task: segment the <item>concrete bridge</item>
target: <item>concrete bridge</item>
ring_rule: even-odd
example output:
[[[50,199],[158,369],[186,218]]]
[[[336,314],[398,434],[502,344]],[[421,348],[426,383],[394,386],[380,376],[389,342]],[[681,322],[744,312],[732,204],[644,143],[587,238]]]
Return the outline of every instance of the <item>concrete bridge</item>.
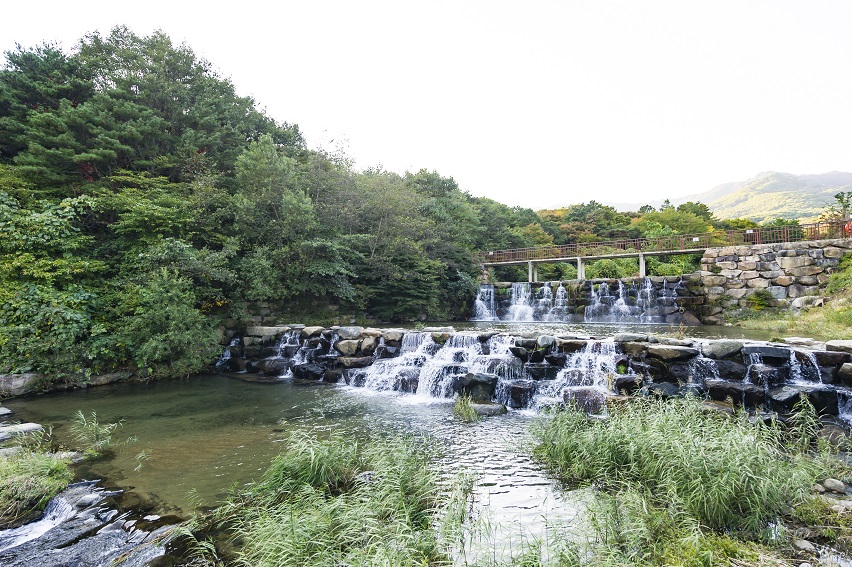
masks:
[[[846,220],[787,226],[768,227],[697,234],[675,235],[656,238],[629,239],[504,250],[481,252],[478,257],[483,270],[493,266],[528,265],[528,281],[533,282],[538,280],[537,265],[544,263],[574,263],[577,267],[577,279],[585,279],[585,262],[603,259],[626,258],[639,258],[639,277],[646,277],[646,257],[679,254],[703,253],[709,248],[716,248],[756,244],[776,244],[852,237],[852,222]]]

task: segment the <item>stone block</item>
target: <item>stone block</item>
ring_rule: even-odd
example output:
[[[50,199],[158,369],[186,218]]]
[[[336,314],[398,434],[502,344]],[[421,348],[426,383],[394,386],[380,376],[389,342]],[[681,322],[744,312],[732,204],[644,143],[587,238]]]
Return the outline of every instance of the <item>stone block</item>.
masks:
[[[679,360],[683,360],[695,357],[700,353],[696,348],[679,346],[659,345],[650,345],[648,348],[648,355],[654,358],[667,361]]]
[[[781,269],[788,270],[795,268],[799,268],[807,266],[811,266],[815,263],[813,258],[806,256],[783,257],[779,256],[776,260]]]
[[[751,271],[756,270],[757,266],[757,262],[745,260],[741,260],[737,265],[737,268],[746,271]]]
[[[705,357],[716,359],[726,358],[739,353],[744,346],[742,342],[734,340],[724,339],[718,340],[711,340],[702,344],[702,350]]]
[[[801,284],[805,286],[815,286],[819,284],[819,280],[818,280],[817,276],[810,275],[812,276],[802,276],[797,278],[797,283]]]
[[[733,279],[738,278],[742,274],[742,270],[734,269],[724,269],[719,272],[719,275],[725,276],[725,277]]]
[[[301,332],[302,338],[310,338],[318,336],[325,330],[324,327],[318,326],[311,326],[309,327],[304,327]]]
[[[751,270],[749,271],[743,271],[740,276],[740,278],[744,280],[748,280],[753,279],[759,277],[759,273],[756,271]]]
[[[742,299],[748,294],[749,290],[745,288],[739,288],[737,289],[730,289],[727,291],[727,295],[734,299]]]
[[[766,288],[768,292],[772,295],[774,299],[787,299],[787,287],[782,285],[777,285],[775,286],[770,286]]]
[[[788,274],[796,277],[811,276],[819,274],[823,272],[824,268],[820,266],[807,266],[799,268],[792,268],[787,270]]]
[[[788,286],[794,283],[795,279],[791,276],[785,275],[774,278],[773,283],[778,286]]]
[[[823,256],[826,258],[830,258],[837,259],[842,258],[845,253],[843,249],[835,247],[828,247],[823,250]]]
[[[704,285],[708,287],[720,286],[724,285],[727,281],[727,277],[720,275],[712,275],[708,276],[702,276],[701,280]]]
[[[748,287],[757,289],[760,288],[768,288],[770,284],[769,280],[762,278],[756,278],[747,281]]]
[[[737,263],[735,259],[731,261],[717,261],[715,265],[724,270],[733,270],[737,269]]]
[[[825,343],[826,351],[833,351],[847,353],[852,353],[852,340],[830,340]]]

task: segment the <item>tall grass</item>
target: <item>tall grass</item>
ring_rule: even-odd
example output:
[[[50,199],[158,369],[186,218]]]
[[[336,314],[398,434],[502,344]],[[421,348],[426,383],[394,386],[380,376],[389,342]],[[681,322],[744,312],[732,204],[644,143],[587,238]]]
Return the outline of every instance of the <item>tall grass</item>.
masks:
[[[481,417],[476,411],[472,404],[472,400],[470,395],[462,393],[455,400],[453,408],[453,414],[462,421],[468,423],[479,421]]]
[[[99,455],[110,447],[113,435],[117,429],[123,426],[123,420],[113,423],[101,424],[98,419],[94,410],[88,418],[82,411],[78,410],[73,419],[70,429],[71,433],[75,440],[80,445],[83,450],[85,455],[89,457],[94,457]]]
[[[260,482],[234,495],[216,513],[216,520],[233,534],[237,550],[234,560],[237,564],[256,566],[314,566],[368,565],[407,566],[439,564],[447,560],[437,526],[445,498],[436,473],[429,467],[430,451],[419,441],[408,439],[358,444],[339,438],[322,441],[303,436],[294,436],[289,440],[287,449],[276,458]]]
[[[63,490],[73,478],[68,459],[60,459],[45,452],[25,450],[7,457],[0,457],[0,529],[29,517],[42,510],[51,497]]]
[[[613,409],[609,418],[602,421],[590,420],[581,412],[569,409],[557,412],[549,419],[543,420],[534,432],[540,442],[535,453],[546,465],[569,482],[587,484],[615,491],[627,486],[634,487],[673,514],[685,514],[701,525],[714,529],[759,532],[790,503],[802,499],[818,476],[824,472],[820,461],[788,452],[781,427],[774,425],[753,424],[744,416],[731,418],[705,408],[695,399],[665,401],[644,399]]]

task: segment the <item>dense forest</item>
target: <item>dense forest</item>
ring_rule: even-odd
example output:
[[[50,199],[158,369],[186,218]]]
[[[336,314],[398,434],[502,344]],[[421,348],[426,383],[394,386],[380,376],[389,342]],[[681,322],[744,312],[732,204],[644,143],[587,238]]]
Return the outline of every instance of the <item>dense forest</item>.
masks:
[[[298,127],[267,116],[252,98],[238,96],[234,85],[185,45],[176,45],[161,31],[144,38],[121,26],[104,35],[91,33],[70,51],[48,44],[9,51],[0,74],[0,351],[0,372],[36,372],[65,375],[129,368],[147,376],[185,375],[207,364],[218,347],[217,327],[223,319],[243,317],[246,302],[285,301],[294,315],[322,320],[331,305],[339,312],[382,321],[438,320],[465,317],[477,287],[476,251],[572,242],[696,232],[741,225],[743,221],[716,222],[706,205],[693,203],[622,213],[595,202],[549,211],[514,208],[464,192],[452,178],[427,170],[401,175],[378,168],[357,170],[347,156],[309,148]],[[622,276],[637,271],[629,261],[603,261],[589,267],[588,276]],[[651,264],[652,273],[681,273],[694,259],[686,257]],[[571,265],[551,265],[539,271],[545,278],[571,278]],[[493,275],[500,279],[526,279],[509,267]]]

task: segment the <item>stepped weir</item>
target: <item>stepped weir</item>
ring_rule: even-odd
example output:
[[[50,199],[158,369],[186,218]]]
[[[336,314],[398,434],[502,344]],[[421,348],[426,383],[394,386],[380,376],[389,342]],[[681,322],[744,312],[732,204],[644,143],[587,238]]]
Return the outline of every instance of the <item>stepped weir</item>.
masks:
[[[470,395],[476,402],[517,409],[538,409],[555,404],[578,404],[590,413],[604,413],[608,399],[625,394],[670,397],[691,394],[748,408],[760,408],[781,413],[789,412],[802,395],[806,395],[822,415],[837,416],[848,424],[852,415],[852,341],[776,343],[725,339],[680,339],[641,333],[619,333],[606,338],[583,335],[538,335],[471,331],[459,332],[447,327],[416,330],[285,326],[249,328],[228,347],[219,367],[222,371],[237,372],[247,380],[270,382],[286,380],[324,381],[359,388],[406,393],[422,399],[450,398],[458,394]]]

